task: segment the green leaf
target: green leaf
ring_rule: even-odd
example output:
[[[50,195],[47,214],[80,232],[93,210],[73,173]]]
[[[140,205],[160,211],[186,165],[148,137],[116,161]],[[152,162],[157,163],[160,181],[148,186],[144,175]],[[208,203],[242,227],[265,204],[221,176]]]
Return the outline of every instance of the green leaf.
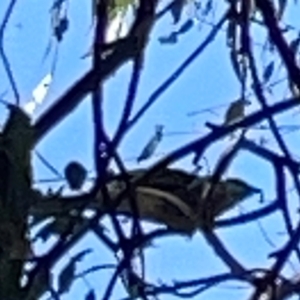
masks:
[[[109,20],[113,20],[115,16],[116,16],[118,12],[125,12],[132,6],[134,6],[135,2],[135,0],[116,0],[112,1],[109,1]],[[96,3],[97,3],[97,0],[91,0]],[[96,8],[95,4],[92,5]],[[94,11],[94,15],[95,17],[95,13]]]

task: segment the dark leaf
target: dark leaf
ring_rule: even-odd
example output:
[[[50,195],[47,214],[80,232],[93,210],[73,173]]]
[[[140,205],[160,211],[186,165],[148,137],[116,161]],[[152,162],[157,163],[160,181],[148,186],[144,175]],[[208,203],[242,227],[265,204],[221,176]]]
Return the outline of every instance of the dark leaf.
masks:
[[[274,65],[274,61],[273,61],[269,63],[264,70],[263,76],[263,80],[266,84],[269,81],[273,73],[275,64]]]
[[[64,171],[64,174],[68,184],[71,190],[77,191],[81,189],[87,176],[87,172],[85,168],[78,162],[74,161],[71,161],[66,167]]]
[[[162,140],[163,135],[162,130],[163,132],[163,126],[161,125],[157,125],[155,130],[155,134],[151,138],[142,151],[137,160],[138,163],[143,160],[147,159],[151,156],[152,156],[161,140]]]
[[[187,32],[193,27],[194,23],[192,19],[187,20],[182,26],[181,26],[177,32],[179,34],[183,34]]]
[[[59,23],[54,28],[54,35],[59,43],[60,42],[61,42],[63,38],[64,33],[67,31],[69,24],[69,22],[67,18],[65,17],[61,19],[60,19]]]
[[[62,6],[66,0],[58,0],[54,1],[54,2],[52,6],[52,10],[57,9],[55,10],[59,10]]]
[[[34,239],[37,240],[38,238],[42,239],[43,242],[46,242],[52,235],[57,234],[55,235],[60,235],[65,232],[69,225],[69,221],[67,217],[62,217],[58,218],[57,216],[57,218],[44,226],[41,229],[36,235]]]
[[[177,36],[176,32],[171,33],[169,36],[163,37],[159,37],[158,39],[161,44],[175,44],[177,41]]]
[[[91,289],[85,297],[85,300],[96,300],[96,296],[94,291],[92,290]]]
[[[76,275],[76,278],[83,277],[89,274],[90,273],[92,273],[100,270],[109,269],[114,269],[116,266],[112,264],[106,264],[108,265],[104,265],[94,266],[84,271],[83,271]]]
[[[279,3],[278,16],[279,21],[282,17],[285,11],[287,4],[287,0],[279,0]]]
[[[94,19],[97,15],[97,5],[98,1],[96,0],[91,0],[92,6],[92,10],[91,8],[92,12],[92,16]]]
[[[76,268],[75,262],[73,262],[71,261],[62,271],[59,276],[58,281],[58,293],[61,294],[68,292],[72,284],[74,278],[75,272],[75,266]]]
[[[61,19],[60,22],[60,29],[62,33],[65,33],[69,27],[69,21],[67,17],[65,17]]]
[[[75,278],[76,263],[82,260],[83,257],[92,251],[91,249],[86,249],[73,256],[68,264],[63,270],[60,274],[58,280],[58,290],[59,294],[62,294],[70,290],[71,285]]]
[[[29,221],[30,228],[33,228],[38,225],[42,222],[46,220],[47,218],[44,217],[46,216],[42,216],[36,215],[37,216],[32,216],[32,218],[30,218],[30,223]],[[40,199],[39,197],[38,199]]]
[[[81,261],[82,261],[83,257],[92,252],[92,249],[88,249],[84,250],[80,252],[74,256],[72,257],[71,262],[74,263]]]
[[[175,24],[177,24],[179,21],[182,13],[183,7],[184,9],[185,0],[174,0],[172,5],[170,9],[170,11],[172,15],[174,23]]]
[[[299,36],[295,39],[291,41],[290,46],[290,47],[294,54],[295,54],[299,51],[298,50],[300,43],[300,35],[297,35]]]
[[[207,16],[210,12],[211,11],[213,6],[213,1],[211,0],[209,0],[207,1],[202,13],[204,15],[202,16]]]

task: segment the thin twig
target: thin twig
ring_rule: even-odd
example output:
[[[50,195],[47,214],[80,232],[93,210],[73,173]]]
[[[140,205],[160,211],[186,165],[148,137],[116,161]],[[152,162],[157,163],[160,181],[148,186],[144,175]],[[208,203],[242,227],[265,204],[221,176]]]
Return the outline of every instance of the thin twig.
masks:
[[[199,56],[214,39],[227,19],[230,12],[231,11],[227,11],[220,20],[211,31],[204,41],[197,47],[173,73],[156,89],[149,98],[147,102],[143,106],[130,121],[127,126],[128,128],[133,126],[145,113],[164,92],[170,87],[187,68],[190,64],[194,62],[195,59],[199,57]]]
[[[2,59],[5,71],[6,71],[9,81],[13,91],[15,97],[16,105],[19,106],[20,104],[20,98],[16,83],[12,72],[10,64],[5,52],[4,47],[4,35],[7,24],[12,13],[14,7],[17,2],[17,0],[11,0],[5,14],[4,18],[0,27],[0,55]]]

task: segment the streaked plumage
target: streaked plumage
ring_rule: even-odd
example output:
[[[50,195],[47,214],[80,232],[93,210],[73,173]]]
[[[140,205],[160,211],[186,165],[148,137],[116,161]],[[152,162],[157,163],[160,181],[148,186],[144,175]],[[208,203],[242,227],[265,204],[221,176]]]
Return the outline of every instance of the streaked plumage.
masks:
[[[155,133],[153,137],[151,138],[142,151],[137,160],[138,163],[143,160],[145,160],[152,156],[161,140],[162,140],[163,134],[163,130],[164,126],[162,125],[157,125],[155,129]]]

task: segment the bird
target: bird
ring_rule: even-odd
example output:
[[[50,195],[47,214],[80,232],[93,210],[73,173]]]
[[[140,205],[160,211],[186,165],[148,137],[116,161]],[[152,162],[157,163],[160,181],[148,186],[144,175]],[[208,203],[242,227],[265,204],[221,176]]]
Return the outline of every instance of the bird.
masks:
[[[245,115],[245,106],[251,104],[247,99],[241,98],[231,103],[227,110],[226,111],[224,118],[224,122],[223,125],[227,126],[232,124],[243,119]]]
[[[143,149],[140,155],[138,156],[137,161],[139,164],[142,160],[146,160],[147,159],[153,154],[161,140],[162,140],[163,134],[163,130],[164,126],[162,125],[156,125],[155,129],[155,133]]]

